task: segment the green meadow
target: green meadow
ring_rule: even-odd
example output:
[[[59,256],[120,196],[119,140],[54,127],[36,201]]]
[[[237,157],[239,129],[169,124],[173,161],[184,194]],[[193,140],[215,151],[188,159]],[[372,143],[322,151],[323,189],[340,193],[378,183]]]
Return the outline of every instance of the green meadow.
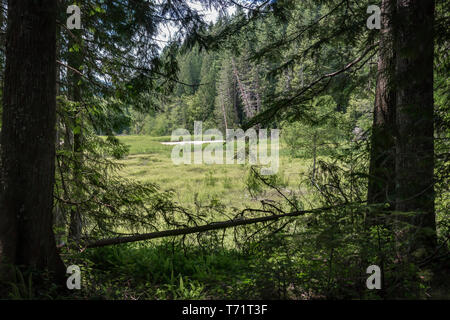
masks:
[[[120,136],[119,140],[129,147],[129,155],[118,162],[124,166],[120,172],[122,176],[141,182],[150,182],[158,184],[162,190],[173,190],[176,195],[176,200],[185,204],[201,203],[206,204],[212,201],[219,201],[226,206],[240,209],[250,205],[255,205],[264,199],[272,199],[277,197],[275,190],[264,190],[257,196],[252,196],[247,187],[247,179],[249,175],[250,167],[247,160],[245,164],[183,164],[177,165],[172,162],[171,155],[174,145],[164,145],[160,142],[170,141],[170,136],[158,137],[131,135],[127,136]],[[291,158],[280,139],[279,154],[279,168],[277,174],[277,180],[285,192],[298,192],[299,182],[312,164],[312,159],[306,159]]]

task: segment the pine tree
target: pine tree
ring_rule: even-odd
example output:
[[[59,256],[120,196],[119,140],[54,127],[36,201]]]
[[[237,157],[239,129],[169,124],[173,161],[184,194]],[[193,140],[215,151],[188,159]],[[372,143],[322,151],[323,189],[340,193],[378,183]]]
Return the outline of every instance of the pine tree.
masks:
[[[5,82],[3,101],[3,116],[1,136],[0,241],[0,261],[2,269],[0,276],[8,278],[12,274],[5,271],[6,265],[11,264],[43,271],[47,269],[61,284],[65,273],[64,266],[57,252],[52,227],[52,216],[55,152],[56,80],[55,56],[56,52],[56,19],[57,1],[33,2],[22,0],[8,2],[8,19]]]

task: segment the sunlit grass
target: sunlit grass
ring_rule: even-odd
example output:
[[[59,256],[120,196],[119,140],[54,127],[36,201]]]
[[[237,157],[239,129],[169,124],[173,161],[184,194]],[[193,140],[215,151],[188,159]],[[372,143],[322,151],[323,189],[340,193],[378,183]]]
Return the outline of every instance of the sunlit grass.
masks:
[[[173,146],[160,144],[164,141],[170,141],[170,137],[130,136],[120,136],[119,140],[130,147],[130,153],[125,159],[118,161],[125,166],[121,171],[122,176],[142,182],[150,182],[158,184],[162,190],[173,190],[176,196],[176,200],[184,204],[192,204],[196,203],[207,204],[211,201],[218,201],[227,207],[238,208],[257,205],[262,198],[272,198],[276,197],[274,192],[267,192],[256,199],[252,198],[246,187],[246,179],[250,168],[248,164],[187,164],[175,165],[170,158]],[[311,164],[310,159],[292,159],[283,150],[284,146],[280,145],[280,165],[278,173],[284,182],[286,190],[298,190],[299,183]]]

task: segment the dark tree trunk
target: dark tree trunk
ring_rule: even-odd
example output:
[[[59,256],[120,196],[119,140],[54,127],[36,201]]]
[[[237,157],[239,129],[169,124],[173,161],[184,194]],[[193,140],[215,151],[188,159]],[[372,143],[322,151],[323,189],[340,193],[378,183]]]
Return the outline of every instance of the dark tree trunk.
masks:
[[[382,0],[382,25],[379,50],[376,92],[373,121],[372,130],[370,164],[368,191],[368,204],[390,203],[393,207],[395,187],[395,144],[394,140],[396,97],[393,79],[395,75],[395,53],[393,47],[393,37],[392,20],[395,8],[395,1],[391,0]]]
[[[8,5],[8,20],[5,82],[3,100],[3,124],[1,135],[2,184],[0,198],[0,261],[3,265],[10,264],[40,269],[48,269],[59,280],[63,279],[65,271],[64,266],[57,252],[52,227],[52,214],[55,156],[55,127],[56,101],[55,97],[56,79],[56,0],[40,0],[36,1],[18,0],[9,0]]]
[[[417,235],[412,250],[423,249],[427,252],[435,250],[436,244],[436,232],[434,202],[434,132],[433,115],[434,111],[433,90],[433,68],[434,46],[433,28],[435,4],[433,0],[399,0],[397,4],[396,35],[396,45],[397,83],[398,81],[396,120],[398,135],[396,141],[396,210],[403,212],[415,212],[414,218],[407,220],[420,230],[412,230]]]

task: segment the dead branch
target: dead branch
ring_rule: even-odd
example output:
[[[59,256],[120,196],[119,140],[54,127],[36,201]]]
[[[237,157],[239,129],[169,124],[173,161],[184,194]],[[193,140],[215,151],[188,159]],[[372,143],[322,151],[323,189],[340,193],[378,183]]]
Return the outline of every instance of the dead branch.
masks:
[[[88,242],[83,246],[86,248],[91,248],[107,246],[153,239],[197,233],[234,227],[277,220],[282,218],[295,217],[310,213],[318,213],[338,208],[339,206],[332,206],[334,207],[329,207],[307,210],[296,211],[289,213],[278,215],[274,215],[248,219],[238,219],[226,221],[211,223],[202,226],[190,227],[179,229],[168,230],[156,232],[141,234],[125,237],[118,237],[99,240]]]

